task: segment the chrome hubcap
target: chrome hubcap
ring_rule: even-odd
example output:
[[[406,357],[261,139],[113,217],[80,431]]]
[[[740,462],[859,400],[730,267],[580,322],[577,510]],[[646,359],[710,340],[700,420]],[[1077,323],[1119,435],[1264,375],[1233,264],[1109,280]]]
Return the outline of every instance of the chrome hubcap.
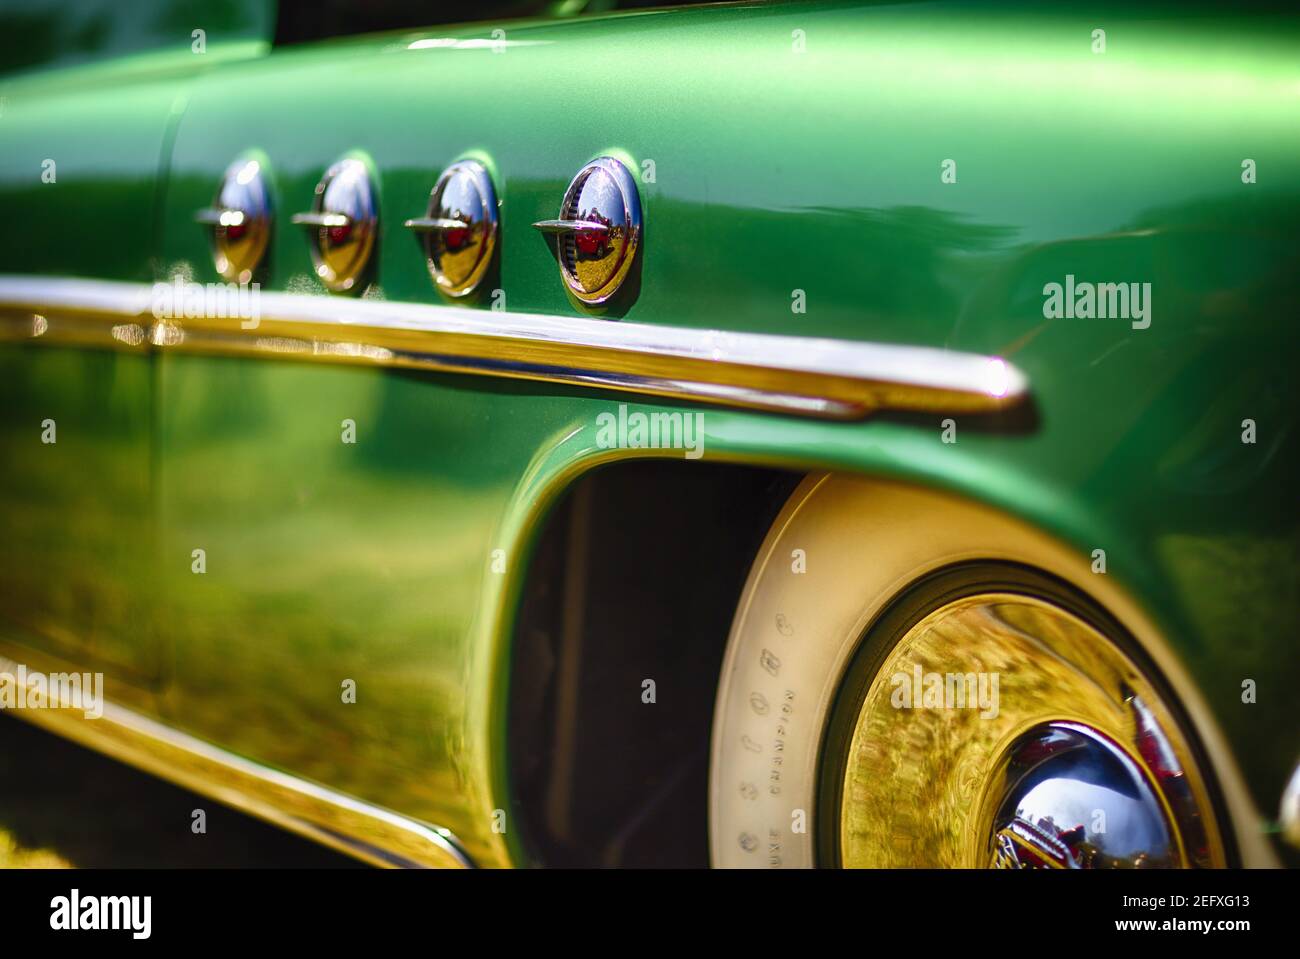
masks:
[[[1091,728],[1069,723],[1051,723],[1035,728],[1013,743],[998,774],[1002,790],[993,826],[991,865],[996,868],[1132,868],[1173,867],[1186,865],[1157,793],[1137,763],[1122,748]]]

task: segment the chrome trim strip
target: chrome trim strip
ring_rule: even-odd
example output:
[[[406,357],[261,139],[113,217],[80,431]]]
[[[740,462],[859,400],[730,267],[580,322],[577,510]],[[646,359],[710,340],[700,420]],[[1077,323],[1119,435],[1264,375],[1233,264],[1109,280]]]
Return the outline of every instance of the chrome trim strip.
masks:
[[[376,300],[349,300],[321,295],[260,292],[256,298],[256,324],[238,318],[154,319],[154,293],[175,283],[150,284],[40,276],[1,276],[0,281],[0,338],[119,348],[155,348],[362,363],[555,382],[821,418],[854,420],[879,409],[983,414],[1012,407],[1029,396],[1026,375],[1001,358],[925,347],[653,325],[574,316],[550,316]]]
[[[121,761],[376,866],[415,868],[465,868],[473,865],[448,830],[431,826],[314,783],[255,763],[112,702],[104,702],[101,717],[91,720],[75,709],[38,708],[5,710],[20,718]],[[17,651],[0,642],[0,672],[18,676],[20,662],[11,658]],[[43,664],[27,664],[30,671]]]

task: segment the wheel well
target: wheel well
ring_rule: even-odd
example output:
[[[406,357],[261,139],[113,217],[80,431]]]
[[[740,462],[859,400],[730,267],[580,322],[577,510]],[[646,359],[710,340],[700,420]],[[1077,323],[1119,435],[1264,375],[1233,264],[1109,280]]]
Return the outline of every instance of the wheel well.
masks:
[[[507,743],[513,817],[530,864],[553,866],[691,867],[708,865],[707,810],[709,743],[718,678],[732,617],[754,558],[770,525],[801,476],[792,472],[736,465],[645,459],[599,468],[575,482],[545,522],[525,584],[513,639]]]

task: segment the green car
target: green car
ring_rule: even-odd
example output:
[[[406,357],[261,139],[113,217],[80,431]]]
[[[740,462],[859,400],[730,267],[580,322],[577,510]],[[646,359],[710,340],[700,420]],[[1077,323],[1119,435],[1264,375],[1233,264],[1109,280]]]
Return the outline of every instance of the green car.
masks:
[[[1056,7],[1004,4],[490,2],[431,13],[427,3],[12,1],[0,15],[0,212],[0,709],[375,865],[586,866],[1129,868],[1295,865],[1300,854],[1300,455],[1300,324],[1300,20],[1226,5]]]

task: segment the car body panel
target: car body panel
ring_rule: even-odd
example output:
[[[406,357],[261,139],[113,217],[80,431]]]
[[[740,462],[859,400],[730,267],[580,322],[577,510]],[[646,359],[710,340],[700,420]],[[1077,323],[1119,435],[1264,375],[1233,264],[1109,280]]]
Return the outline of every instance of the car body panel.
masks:
[[[468,154],[488,160],[501,202],[500,288],[512,312],[595,315],[570,301],[535,221],[555,216],[568,179],[591,157],[617,152],[641,170],[646,244],[636,299],[603,315],[642,323],[921,345],[1007,356],[1029,376],[1034,414],[1027,424],[957,419],[957,443],[942,442],[940,418],[884,415],[846,424],[709,408],[702,421],[708,459],[893,476],[976,499],[1047,531],[1084,554],[1106,550],[1107,572],[1159,624],[1209,705],[1267,818],[1300,749],[1285,684],[1300,675],[1292,628],[1300,618],[1300,529],[1295,508],[1296,331],[1291,290],[1300,256],[1299,32],[1294,21],[1196,14],[1177,21],[1119,9],[1094,17],[932,5],[736,5],[508,26],[500,47],[487,24],[328,42],[237,61],[139,87],[137,109],[117,99],[134,79],[49,96],[68,116],[105,115],[95,138],[130,156],[126,175],[61,133],[78,166],[43,193],[31,164],[53,121],[37,109],[6,115],[0,129],[29,147],[4,157],[0,195],[30,239],[5,241],[5,272],[216,282],[205,233],[193,220],[238,152],[255,147],[270,157],[276,218],[266,288],[324,297],[293,214],[306,209],[324,168],[350,150],[364,150],[380,173],[377,298],[440,303],[403,218],[421,215],[439,171]],[[97,361],[150,369],[110,375],[139,425],[152,408],[150,437],[95,431],[108,453],[137,465],[131,502],[152,504],[151,520],[114,512],[114,531],[150,541],[152,573],[130,573],[131,597],[162,642],[163,719],[226,749],[450,830],[479,865],[521,860],[515,836],[493,830],[493,811],[510,807],[502,742],[511,622],[532,539],[549,506],[579,473],[640,451],[599,449],[595,417],[623,402],[645,411],[683,408],[591,390],[439,374],[177,353],[57,362],[36,346],[5,346],[8,477],[16,489],[51,483],[33,473],[47,392],[71,390]],[[1135,330],[1125,319],[1044,319],[1043,286],[1066,278],[1153,284],[1151,327]],[[68,239],[79,188],[113,198],[134,223],[106,254]],[[85,555],[42,558],[41,569],[69,579]],[[153,176],[164,182],[155,235],[146,222]],[[60,74],[21,81],[35,104]],[[173,143],[160,161],[165,120],[179,94]],[[340,683],[356,680],[356,705],[340,705]],[[1109,50],[1094,55],[1090,36],[1101,21]],[[1258,423],[1258,444],[1239,442],[1246,418]],[[191,573],[192,549],[206,549],[207,573]],[[1258,183],[1242,183],[1244,158],[1257,162]],[[1242,703],[1243,681],[1258,683],[1258,702]],[[355,445],[340,442],[345,419],[357,424]],[[948,158],[958,161],[955,184],[940,179]],[[794,290],[805,291],[807,312],[792,312]],[[491,310],[490,290],[465,309]]]

